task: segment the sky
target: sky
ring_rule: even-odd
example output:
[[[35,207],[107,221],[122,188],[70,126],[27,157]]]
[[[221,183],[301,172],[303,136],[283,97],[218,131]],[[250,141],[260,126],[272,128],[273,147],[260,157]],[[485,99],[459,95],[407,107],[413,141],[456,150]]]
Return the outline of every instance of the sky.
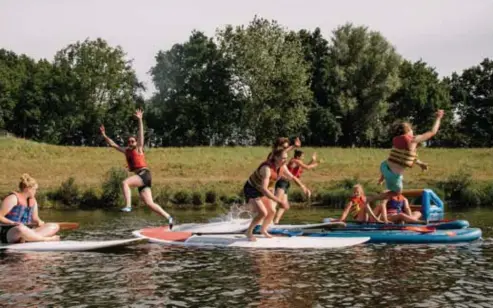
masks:
[[[350,22],[356,25],[364,25],[383,34],[396,48],[398,53],[411,61],[424,60],[443,77],[477,64],[487,57],[493,58],[493,0],[324,0],[306,0],[302,1],[286,0],[180,0],[176,1],[158,0],[0,0],[0,47],[38,59],[43,58],[52,60],[56,52],[71,43],[101,37],[113,46],[120,45],[125,51],[139,77],[148,88],[146,97],[154,91],[148,71],[155,63],[155,56],[159,50],[168,50],[173,44],[185,42],[195,28],[212,37],[217,29],[229,24],[235,25],[248,24],[255,15],[271,20],[275,20],[289,30],[310,29],[320,28],[325,38],[330,39],[332,31],[338,26]]]

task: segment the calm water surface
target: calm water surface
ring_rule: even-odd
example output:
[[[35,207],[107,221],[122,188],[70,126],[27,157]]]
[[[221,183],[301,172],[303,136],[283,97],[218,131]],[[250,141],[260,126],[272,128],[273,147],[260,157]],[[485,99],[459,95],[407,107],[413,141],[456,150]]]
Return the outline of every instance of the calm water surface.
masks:
[[[169,247],[147,244],[104,253],[0,253],[0,307],[493,307],[493,211],[450,213],[448,218],[468,219],[472,226],[482,227],[483,239],[475,243],[456,245],[365,245],[336,250],[312,251],[226,249]],[[154,215],[144,210],[128,213],[106,211],[76,212],[44,211],[40,214],[47,221],[77,221],[82,224],[79,230],[63,233],[65,239],[89,240],[131,238],[131,231],[147,226],[156,226],[161,223]],[[290,210],[285,220],[286,223],[318,222],[331,214],[326,210]],[[180,223],[205,221],[218,213],[182,211],[174,213]]]

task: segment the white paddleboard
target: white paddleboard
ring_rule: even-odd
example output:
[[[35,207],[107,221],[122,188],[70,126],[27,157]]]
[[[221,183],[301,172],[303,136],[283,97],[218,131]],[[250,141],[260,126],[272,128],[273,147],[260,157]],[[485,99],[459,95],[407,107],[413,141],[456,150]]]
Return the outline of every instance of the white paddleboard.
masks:
[[[177,225],[174,226],[172,231],[184,231],[198,233],[238,233],[246,231],[252,221],[249,219],[239,219],[237,220],[227,221],[208,223],[196,223]]]
[[[206,246],[229,247],[258,248],[272,248],[295,249],[301,249],[305,248],[314,249],[323,249],[347,247],[364,243],[369,241],[370,237],[353,237],[349,238],[323,237],[278,237],[268,238],[257,236],[257,241],[250,241],[243,235],[230,234],[218,235],[190,235],[185,232],[178,232],[168,231],[164,228],[150,228],[132,232],[137,238],[147,238],[150,242],[169,245],[190,246]]]
[[[0,250],[21,251],[88,251],[129,246],[148,242],[148,239],[144,239],[139,239],[110,240],[104,241],[64,241],[42,242],[33,242],[14,244],[7,244],[0,246]]]
[[[208,223],[193,223],[178,225],[174,226],[173,231],[184,231],[198,233],[238,233],[245,232],[251,223],[251,219],[235,219],[237,220]],[[291,230],[295,230],[314,229],[328,227],[340,226],[344,226],[344,222],[322,222],[324,223],[308,224],[293,224],[273,225],[269,226],[269,230],[276,229]]]

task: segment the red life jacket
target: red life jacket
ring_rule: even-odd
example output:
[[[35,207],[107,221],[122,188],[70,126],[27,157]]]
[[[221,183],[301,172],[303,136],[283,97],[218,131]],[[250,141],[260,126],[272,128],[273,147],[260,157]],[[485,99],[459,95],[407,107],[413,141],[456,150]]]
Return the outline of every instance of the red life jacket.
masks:
[[[294,161],[297,159],[292,158],[287,165],[288,169],[292,175],[298,178],[300,178],[300,177],[303,172],[303,168]]]
[[[125,154],[129,170],[132,171],[139,170],[139,169],[147,167],[147,166],[144,153],[140,154],[138,152],[136,149],[131,149],[127,148],[125,151]]]
[[[268,166],[270,170],[269,187],[269,189],[273,189],[275,184],[278,179],[279,175],[279,169],[281,168],[276,168],[275,162],[271,161],[265,161],[252,173],[248,180],[252,186],[258,188],[262,187],[263,180],[260,174],[260,169],[265,166]]]
[[[34,198],[29,198],[26,200],[23,199],[21,195],[15,192],[11,192],[17,197],[17,203],[10,211],[7,215],[5,215],[6,218],[15,222],[19,222],[25,224],[30,223],[32,220],[33,211],[34,207],[37,203]]]

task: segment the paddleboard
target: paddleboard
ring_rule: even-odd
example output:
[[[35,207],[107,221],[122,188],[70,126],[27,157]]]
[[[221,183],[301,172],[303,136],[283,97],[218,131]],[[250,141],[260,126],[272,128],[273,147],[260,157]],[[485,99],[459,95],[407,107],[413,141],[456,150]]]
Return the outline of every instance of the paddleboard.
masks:
[[[444,230],[453,229],[463,229],[469,227],[469,222],[466,220],[452,220],[448,221],[442,221],[434,222],[427,224],[394,224],[392,225],[405,226],[423,226],[432,227],[436,229]],[[345,227],[340,230],[358,230],[383,229],[388,225],[379,223],[367,223],[351,221],[347,221]],[[335,222],[333,218],[326,218],[322,221],[327,222]]]
[[[301,249],[305,248],[314,249],[326,249],[347,247],[364,243],[368,241],[370,237],[337,238],[319,237],[320,238],[310,237],[279,237],[267,238],[258,236],[256,241],[250,241],[243,235],[228,234],[216,235],[202,235],[189,232],[168,231],[166,227],[161,227],[157,228],[147,228],[132,232],[136,237],[148,239],[150,242],[169,245],[192,246],[240,247],[243,248],[255,248],[266,249],[271,248],[294,249]]]
[[[145,243],[149,241],[143,238],[137,239],[132,239],[97,241],[65,241],[43,242],[33,242],[14,244],[7,244],[0,246],[0,250],[19,251],[37,251],[41,252],[54,251],[91,251],[104,249],[115,248]]]
[[[173,231],[186,231],[196,233],[241,233],[245,232],[251,223],[251,219],[235,219],[237,220],[208,223],[195,223],[176,225],[174,226]],[[342,222],[322,222],[324,223],[308,224],[293,224],[273,225],[269,226],[269,230],[305,230],[321,228],[343,227],[345,224]],[[261,229],[258,225],[253,232],[257,232]]]

